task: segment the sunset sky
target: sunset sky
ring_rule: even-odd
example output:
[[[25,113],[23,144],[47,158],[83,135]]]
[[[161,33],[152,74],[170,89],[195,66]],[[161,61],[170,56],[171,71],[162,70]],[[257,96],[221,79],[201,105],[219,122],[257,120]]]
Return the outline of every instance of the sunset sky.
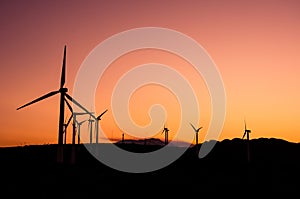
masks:
[[[0,2],[0,64],[1,76],[0,80],[1,92],[0,146],[7,146],[57,143],[59,111],[59,95],[54,96],[20,110],[16,108],[49,92],[59,88],[64,45],[67,45],[66,86],[71,96],[75,79],[81,65],[90,52],[101,42],[113,35],[133,28],[150,27],[160,27],[175,30],[191,37],[204,48],[217,66],[223,81],[226,94],[226,116],[223,129],[218,140],[241,138],[244,131],[244,118],[246,118],[248,128],[252,130],[250,138],[278,138],[293,142],[300,142],[300,22],[300,2],[296,0],[224,1],[178,1],[139,1],[135,0],[125,1],[37,1],[5,0]],[[121,139],[122,132],[115,123],[111,109],[111,97],[114,86],[123,73],[138,65],[149,63],[162,63],[176,69],[189,80],[199,100],[200,118],[199,125],[203,126],[199,135],[199,142],[202,142],[209,127],[211,115],[210,97],[203,79],[193,71],[192,67],[182,59],[167,52],[149,49],[129,53],[114,61],[105,73],[97,88],[95,111],[97,115],[106,109],[109,109],[100,122],[102,129],[110,138]],[[147,85],[137,90],[130,99],[129,106],[132,118],[138,125],[147,125],[150,120],[148,111],[152,104],[160,103],[164,106],[167,114],[166,123],[170,131],[170,139],[178,128],[180,117],[180,110],[175,96],[169,91],[157,85]],[[87,136],[87,122],[80,130]],[[164,139],[160,129],[154,137]],[[71,140],[71,125],[67,139]],[[190,126],[186,131],[194,132]],[[70,117],[70,112],[66,111],[66,116]],[[154,132],[143,132],[149,134]]]

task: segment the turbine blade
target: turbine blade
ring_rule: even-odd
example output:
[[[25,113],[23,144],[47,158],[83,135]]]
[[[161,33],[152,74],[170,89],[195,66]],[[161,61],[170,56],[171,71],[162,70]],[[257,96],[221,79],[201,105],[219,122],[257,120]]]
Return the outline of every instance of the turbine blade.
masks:
[[[67,128],[73,117],[73,114],[71,114],[71,115],[67,123],[66,122],[66,127],[64,128]]]
[[[245,131],[247,129],[246,126],[246,120],[244,118]]]
[[[197,131],[197,130],[191,122],[190,124],[194,130],[196,133]]]
[[[200,130],[201,129],[204,127],[199,127],[197,130],[198,133]]]
[[[62,68],[61,77],[61,81],[60,88],[64,88],[63,87],[65,83],[65,69],[66,65],[65,67],[66,63],[66,46],[65,44],[64,49],[63,61]]]
[[[85,115],[91,113],[89,114],[93,114],[95,112],[88,112],[90,113],[83,112],[74,112],[75,115]]]
[[[18,110],[32,104],[47,98],[52,96],[60,92],[58,91],[54,91],[52,92],[51,92],[47,94],[32,101],[16,109],[17,110]]]
[[[77,122],[78,125],[80,125],[87,121],[88,120],[84,120],[80,122]]]
[[[100,114],[97,118],[97,120],[100,120],[102,115],[106,113],[108,110],[107,108],[105,111]]]
[[[95,119],[97,118],[92,114],[85,108],[79,103],[69,95],[67,93],[65,94],[67,98],[79,107],[92,117]]]
[[[244,138],[246,134],[246,130],[243,135],[242,139],[244,139]]]
[[[64,100],[66,103],[70,111],[73,113],[73,110],[69,102],[65,99]]]

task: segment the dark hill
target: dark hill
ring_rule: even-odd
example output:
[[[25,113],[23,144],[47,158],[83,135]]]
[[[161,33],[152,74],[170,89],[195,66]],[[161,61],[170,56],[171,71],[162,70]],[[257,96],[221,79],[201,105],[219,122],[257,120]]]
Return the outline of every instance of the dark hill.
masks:
[[[259,138],[250,141],[251,156],[251,162],[247,163],[246,146],[246,141],[240,139],[226,140],[217,143],[211,152],[202,159],[198,158],[196,146],[191,147],[178,159],[170,165],[162,169],[153,172],[137,174],[121,172],[113,169],[99,162],[88,153],[84,145],[77,145],[76,165],[70,165],[70,159],[71,145],[65,145],[65,163],[61,165],[56,163],[56,145],[44,145],[0,148],[2,190],[14,194],[26,193],[31,194],[38,192],[46,193],[52,197],[56,196],[56,192],[64,192],[70,195],[112,193],[121,194],[129,189],[143,191],[151,193],[151,189],[162,189],[171,188],[170,191],[176,191],[192,193],[208,193],[222,191],[233,193],[249,187],[249,192],[254,193],[261,191],[270,194],[280,192],[290,193],[297,192],[300,186],[300,144],[277,139]],[[128,151],[143,152],[158,150],[163,145],[147,145],[132,143],[116,143],[116,145]]]

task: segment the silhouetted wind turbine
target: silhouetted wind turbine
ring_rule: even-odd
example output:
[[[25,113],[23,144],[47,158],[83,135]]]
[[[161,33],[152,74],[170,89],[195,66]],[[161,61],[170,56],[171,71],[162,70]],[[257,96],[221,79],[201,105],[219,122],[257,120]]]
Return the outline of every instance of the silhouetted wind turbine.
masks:
[[[90,131],[90,144],[92,144],[92,136],[93,138],[92,127],[93,126],[92,123],[94,122],[93,118],[92,120],[90,115],[90,118],[88,120],[89,124],[88,122],[88,128]]]
[[[72,141],[71,159],[71,164],[75,164],[76,154],[76,145],[75,141],[76,137],[76,129],[77,119],[77,115],[81,115],[90,114],[91,116],[92,112],[89,113],[85,112],[73,112],[73,109],[68,101],[65,98],[65,101],[69,109],[72,113],[73,118],[73,122],[72,127],[73,125]],[[80,134],[79,136],[78,134],[78,140],[79,138]]]
[[[66,117],[64,124],[64,144],[66,144],[67,134],[67,123],[66,119],[67,119]]]
[[[169,144],[168,143],[168,134],[169,130],[166,126],[165,128],[165,124],[162,132],[162,134],[165,133],[165,145]]]
[[[72,141],[73,146],[75,144],[75,140],[76,128],[76,116],[73,112],[73,110],[71,106],[67,100],[65,99],[64,99],[68,107],[72,114],[73,118],[73,126],[72,124],[73,128]]]
[[[67,144],[67,128],[72,119],[73,115],[73,113],[69,118],[67,122],[65,120],[64,125],[64,144]]]
[[[197,130],[191,122],[190,124],[194,130],[196,134],[196,147],[198,144],[198,134],[200,130],[201,129],[204,127],[199,127]]]
[[[92,112],[88,112],[90,113],[84,112],[73,112],[73,109],[68,101],[65,98],[65,101],[69,109],[72,113],[73,119],[73,133],[72,140],[72,144],[75,144],[76,131],[77,115],[84,115],[88,114],[91,115],[94,113]]]
[[[105,111],[101,113],[98,117],[97,116],[95,122],[96,136],[96,144],[98,144],[98,138],[99,124],[99,120],[101,120],[101,118],[103,115],[104,114],[109,110],[107,108]]]
[[[58,138],[58,142],[57,161],[59,163],[63,163],[63,144],[64,124],[64,113],[65,97],[71,101],[83,110],[88,113],[87,109],[82,106],[75,100],[69,95],[67,93],[68,89],[64,87],[65,83],[65,77],[66,71],[65,73],[66,67],[66,44],[64,47],[63,61],[61,75],[60,86],[58,90],[50,92],[45,95],[34,100],[16,109],[18,110],[35,103],[57,94],[60,93],[60,99],[59,118]]]
[[[249,141],[250,143],[249,137],[249,133],[251,133],[251,130],[247,129],[246,125],[246,121],[244,119],[245,128],[244,133],[242,138],[243,140],[246,135],[247,137],[247,159],[249,163],[250,161],[250,148],[249,143],[250,145]]]
[[[81,125],[85,122],[89,120],[84,120],[80,122],[76,121],[76,122],[78,126],[78,130],[77,134],[78,138],[78,144],[80,144],[80,135],[81,137],[80,133]]]

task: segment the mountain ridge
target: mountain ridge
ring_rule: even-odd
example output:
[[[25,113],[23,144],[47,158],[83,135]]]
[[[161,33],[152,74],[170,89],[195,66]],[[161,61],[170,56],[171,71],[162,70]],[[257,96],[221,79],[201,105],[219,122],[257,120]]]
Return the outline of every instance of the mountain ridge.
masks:
[[[199,148],[194,145],[186,149],[185,153],[176,160],[165,167],[158,170],[146,173],[129,173],[116,170],[100,162],[91,155],[84,144],[77,145],[76,150],[76,161],[74,165],[70,163],[71,158],[72,144],[68,144],[64,146],[64,165],[56,164],[56,145],[36,145],[0,148],[0,168],[2,172],[1,178],[4,183],[2,190],[15,193],[21,190],[33,191],[32,186],[36,190],[41,190],[47,193],[52,193],[68,191],[74,193],[90,193],[91,189],[96,190],[101,187],[101,191],[109,193],[114,193],[116,189],[125,191],[132,187],[151,194],[147,188],[151,185],[156,184],[156,186],[173,189],[180,185],[180,190],[184,192],[205,193],[211,193],[217,190],[236,191],[243,189],[247,186],[251,187],[251,191],[259,190],[259,191],[265,190],[267,194],[280,192],[297,193],[300,185],[300,143],[293,143],[280,139],[264,138],[254,139],[250,140],[251,161],[247,162],[246,140],[235,138],[216,142],[211,151],[203,158],[198,157],[199,150],[203,144],[199,144]],[[132,152],[151,152],[165,146],[159,145],[123,144],[116,142],[116,146]],[[169,146],[173,150],[177,150],[179,147]],[[98,144],[105,147],[110,144]],[[30,181],[24,181],[24,179],[30,179]],[[117,164],[122,164],[121,160]],[[191,190],[191,187],[196,189]]]

